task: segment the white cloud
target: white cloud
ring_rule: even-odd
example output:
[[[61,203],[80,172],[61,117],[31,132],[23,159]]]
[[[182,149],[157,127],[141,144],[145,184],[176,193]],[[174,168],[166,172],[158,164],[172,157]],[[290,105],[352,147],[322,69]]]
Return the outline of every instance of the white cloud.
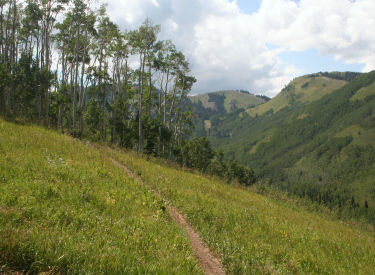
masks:
[[[375,69],[375,34],[373,30],[375,27],[375,1],[371,0],[359,0],[355,1],[343,0],[301,0],[298,5],[294,2],[285,0],[263,0],[262,6],[257,16],[264,21],[258,20],[262,23],[261,29],[268,29],[267,41],[273,44],[277,44],[290,50],[297,51],[301,51],[309,49],[317,49],[321,55],[332,55],[338,60],[342,61],[349,64],[361,63],[365,64],[365,71]],[[283,23],[278,27],[269,25],[273,18],[277,18]],[[269,8],[272,4],[276,10],[285,10],[277,16],[274,11]]]
[[[354,2],[347,0],[301,0],[297,2],[290,0],[262,0],[259,11],[252,14],[245,14],[240,11],[236,1],[222,0],[110,0],[108,7],[109,15],[124,29],[132,29],[140,25],[147,16],[162,27],[161,39],[172,39],[178,48],[186,54],[192,66],[192,73],[198,80],[193,92],[201,92],[222,89],[247,89],[273,96],[290,80],[301,72],[292,65],[284,64],[278,56],[282,50],[299,51],[317,49],[321,55],[333,55],[336,59],[349,63],[366,63],[365,70],[375,69],[375,35],[373,31],[375,27],[375,0],[358,0]],[[280,49],[269,49],[268,44],[279,45]]]

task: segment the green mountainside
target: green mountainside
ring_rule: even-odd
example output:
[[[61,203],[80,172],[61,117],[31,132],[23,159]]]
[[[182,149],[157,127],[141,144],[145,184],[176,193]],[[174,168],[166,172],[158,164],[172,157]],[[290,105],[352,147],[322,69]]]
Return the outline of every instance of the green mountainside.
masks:
[[[347,81],[343,80],[332,79],[324,76],[308,77],[310,76],[303,76],[295,79],[287,86],[275,97],[271,100],[264,104],[258,106],[254,108],[247,108],[247,113],[253,117],[265,114],[267,112],[271,111],[276,113],[286,107],[291,106],[297,102],[305,103],[309,103],[314,101],[347,84]]]
[[[243,111],[239,111],[220,117],[216,124],[212,123],[209,138],[215,147],[221,149],[228,158],[233,158],[254,169],[258,178],[264,182],[281,188],[287,191],[326,205],[332,208],[338,208],[340,213],[349,213],[354,216],[363,216],[375,223],[375,80],[375,71],[366,74],[344,73],[322,73],[296,78],[277,96],[265,104]]]
[[[374,274],[375,241],[373,229],[364,224],[339,220],[325,208],[315,207],[304,202],[283,197],[260,195],[250,189],[227,183],[213,177],[208,177],[195,171],[184,169],[168,161],[78,140],[40,127],[15,125],[0,118],[0,273],[15,274],[203,274],[184,230],[172,221],[165,207],[172,205],[180,210],[205,243],[223,264],[228,274],[292,274],[354,274]],[[126,166],[143,180],[147,185],[143,185],[115,164],[113,160]],[[149,186],[158,191],[167,203],[150,191]]]
[[[241,108],[252,108],[267,101],[264,98],[251,94],[245,91],[233,91],[230,90],[226,91],[221,91],[192,96],[188,97],[193,104],[199,104],[201,103],[204,108],[212,110],[222,114],[225,113],[229,113]]]
[[[234,112],[240,109],[245,109],[255,107],[268,101],[269,97],[253,95],[246,91],[233,91],[230,90],[226,91],[221,91],[202,94],[193,96],[189,96],[189,104],[194,112],[197,114],[194,122],[195,128],[193,131],[193,136],[205,136],[210,130],[211,124],[215,122],[219,116]]]

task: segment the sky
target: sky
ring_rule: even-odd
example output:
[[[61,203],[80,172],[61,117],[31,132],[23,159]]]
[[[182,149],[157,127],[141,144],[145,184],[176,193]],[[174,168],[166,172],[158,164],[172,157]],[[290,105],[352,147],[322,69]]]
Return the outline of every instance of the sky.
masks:
[[[124,30],[136,29],[147,17],[155,23],[161,25],[161,32],[158,38],[162,40],[171,39],[179,50],[186,55],[191,67],[191,74],[198,79],[192,90],[192,94],[231,89],[247,90],[253,93],[274,96],[295,77],[321,71],[352,71],[367,72],[375,69],[375,0],[105,0],[101,0],[108,4],[108,15]]]

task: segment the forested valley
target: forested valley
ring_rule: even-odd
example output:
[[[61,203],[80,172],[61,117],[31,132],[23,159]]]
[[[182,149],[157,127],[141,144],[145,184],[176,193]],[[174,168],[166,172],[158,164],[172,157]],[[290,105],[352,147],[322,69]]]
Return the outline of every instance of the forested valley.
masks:
[[[215,148],[220,149],[228,160],[232,158],[254,169],[259,189],[272,192],[276,189],[286,193],[329,208],[343,218],[363,219],[375,224],[374,153],[374,119],[375,71],[367,73],[341,72],[322,72],[298,77],[292,81],[275,97],[263,104],[237,109],[232,112],[219,114],[211,112],[205,119],[206,130],[201,119],[196,122],[199,127],[192,133],[196,136],[206,136]]]

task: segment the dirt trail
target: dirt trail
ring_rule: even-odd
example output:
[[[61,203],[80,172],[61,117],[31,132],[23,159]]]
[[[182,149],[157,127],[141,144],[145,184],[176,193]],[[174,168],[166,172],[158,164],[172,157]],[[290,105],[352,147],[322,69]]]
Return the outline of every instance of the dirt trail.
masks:
[[[195,254],[201,267],[207,275],[226,274],[225,270],[218,259],[213,256],[209,249],[204,243],[201,239],[199,235],[188,223],[183,215],[179,212],[177,208],[168,203],[167,206],[167,210],[173,221],[183,228],[186,232],[193,248]],[[169,202],[165,199],[164,199],[159,191],[154,189],[153,186],[142,181],[142,179],[135,175],[129,168],[124,165],[113,159],[112,158],[113,163],[120,168],[127,172],[128,175],[136,180],[150,190],[157,196],[162,199],[166,202]]]

